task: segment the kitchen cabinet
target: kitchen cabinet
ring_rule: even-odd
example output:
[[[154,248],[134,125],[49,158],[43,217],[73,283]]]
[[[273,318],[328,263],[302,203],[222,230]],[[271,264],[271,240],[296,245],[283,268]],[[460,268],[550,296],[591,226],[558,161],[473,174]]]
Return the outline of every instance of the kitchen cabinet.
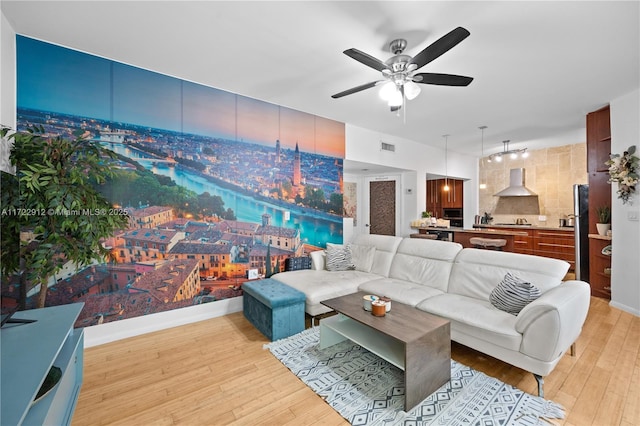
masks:
[[[586,115],[587,160],[589,191],[589,224],[588,228],[589,236],[589,277],[592,288],[592,295],[610,300],[610,277],[604,275],[603,268],[610,268],[610,257],[608,266],[604,265],[601,251],[604,246],[600,239],[592,238],[592,234],[597,234],[596,224],[598,220],[596,209],[601,206],[611,206],[612,193],[606,161],[610,158],[611,144],[610,108],[607,106]]]
[[[534,229],[534,254],[541,256],[559,259],[567,261],[570,265],[569,271],[575,271],[575,240],[573,231],[559,230],[554,230]]]
[[[596,234],[597,230],[595,225],[597,222],[597,217],[596,208],[600,206],[607,206],[611,207],[611,185],[608,181],[609,177],[608,168],[605,163],[610,158],[611,144],[610,115],[610,108],[608,106],[599,110],[587,114],[586,124],[587,130],[587,158],[589,193],[589,234]]]
[[[435,216],[440,218],[444,216],[443,209],[446,208],[463,208],[463,185],[464,181],[459,179],[437,179],[433,180],[427,180],[426,207],[426,211],[431,211]],[[449,191],[444,190],[445,184],[449,185]]]
[[[432,212],[435,217],[442,217],[442,204],[441,197],[438,185],[438,180],[427,180],[426,211]]]
[[[517,235],[514,240],[514,252],[524,254],[533,254],[534,248],[533,239],[533,233],[531,229],[527,229],[517,228],[518,231],[522,231],[527,235]],[[516,231],[516,228],[512,229]]]
[[[463,181],[458,179],[441,179],[441,188],[442,208],[463,208]],[[449,192],[444,190],[445,184],[448,184],[449,188]]]
[[[590,272],[590,283],[592,296],[600,297],[607,299],[611,299],[611,259],[610,250],[602,250],[611,245],[611,237],[594,234],[589,234]]]
[[[567,261],[570,264],[569,271],[573,272],[575,269],[575,248],[574,231],[570,229],[543,228],[523,226],[501,226],[493,227],[489,225],[488,228],[500,231],[504,230],[517,231],[519,235],[515,235],[513,251],[517,253],[534,255],[554,258]]]

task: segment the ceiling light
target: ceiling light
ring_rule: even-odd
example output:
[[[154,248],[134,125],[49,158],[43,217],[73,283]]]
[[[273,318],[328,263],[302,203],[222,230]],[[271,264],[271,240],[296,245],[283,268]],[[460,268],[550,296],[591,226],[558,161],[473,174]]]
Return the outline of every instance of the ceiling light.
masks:
[[[391,95],[388,99],[388,106],[391,107],[399,107],[403,105],[403,97],[401,91],[396,89]]]
[[[502,161],[502,155],[509,155],[511,159],[516,159],[520,156],[525,159],[528,155],[527,148],[515,149],[509,149],[509,140],[505,140],[503,143],[503,151],[495,154],[491,154],[488,161],[490,162],[494,160],[498,162]]]
[[[412,100],[416,98],[419,94],[421,90],[419,86],[415,83],[413,81],[409,81],[404,84],[404,91],[405,95],[408,100]]]
[[[484,130],[488,127],[483,125],[478,128],[481,129],[481,158],[481,163],[484,159]],[[479,188],[482,189],[486,189],[487,185],[486,186],[485,180],[483,176],[481,176],[480,179],[480,183]],[[484,171],[484,167],[482,167],[483,172]],[[484,172],[483,175],[485,174]]]
[[[396,91],[397,91],[396,86],[392,81],[387,81],[389,82],[384,83],[381,88],[379,92],[379,94],[380,98],[388,102]]]
[[[448,169],[447,165],[448,161],[447,162],[448,146],[448,138],[449,134],[443,136],[445,139],[445,184],[443,188],[444,191],[449,191],[448,180]]]

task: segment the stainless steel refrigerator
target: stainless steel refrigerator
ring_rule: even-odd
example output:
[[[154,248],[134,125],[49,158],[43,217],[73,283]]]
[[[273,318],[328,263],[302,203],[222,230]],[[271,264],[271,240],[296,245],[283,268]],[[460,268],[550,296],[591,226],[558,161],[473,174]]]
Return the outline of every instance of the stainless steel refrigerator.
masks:
[[[575,269],[576,279],[589,282],[589,245],[588,234],[589,228],[588,207],[588,198],[589,186],[585,184],[576,184],[573,186],[574,208],[574,212],[575,220],[574,224],[575,244]]]

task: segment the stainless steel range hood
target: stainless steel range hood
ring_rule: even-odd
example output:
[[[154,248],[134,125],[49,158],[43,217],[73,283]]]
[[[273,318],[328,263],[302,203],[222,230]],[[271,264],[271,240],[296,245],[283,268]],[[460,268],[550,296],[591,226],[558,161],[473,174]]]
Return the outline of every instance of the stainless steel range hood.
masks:
[[[525,172],[524,168],[510,169],[510,183],[508,187],[497,193],[493,196],[506,197],[538,196],[537,194],[525,187],[524,172]]]

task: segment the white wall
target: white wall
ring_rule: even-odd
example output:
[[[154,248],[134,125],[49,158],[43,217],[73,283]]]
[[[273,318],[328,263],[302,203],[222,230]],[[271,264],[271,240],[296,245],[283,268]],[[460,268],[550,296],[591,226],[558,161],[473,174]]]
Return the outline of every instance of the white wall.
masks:
[[[15,42],[15,32],[2,12],[0,19],[0,124],[14,128],[16,127],[16,106],[15,89],[16,85],[15,66],[16,49]]]
[[[477,183],[478,163],[477,158],[451,151],[448,152],[448,164],[445,171],[444,154],[444,149],[433,147],[414,141],[373,131],[348,124],[346,124],[346,136],[345,159],[378,165],[381,165],[406,170],[400,173],[401,193],[400,211],[401,219],[401,227],[396,233],[400,236],[406,236],[411,233],[410,222],[420,217],[420,213],[426,209],[426,174],[448,175],[455,178],[468,179],[465,183],[464,203],[465,207],[464,216],[465,224],[471,226],[475,214],[477,214],[478,198]],[[358,184],[358,217],[362,217],[360,208],[362,197],[366,196],[364,185]],[[380,141],[395,145],[395,152],[384,151],[380,150]],[[362,232],[360,220],[356,232]]]
[[[629,219],[629,214],[635,213],[636,219],[640,214],[640,194],[633,195],[633,205],[623,204],[616,194],[616,183],[612,188],[612,263],[611,288],[612,294],[611,305],[640,316],[640,264],[639,260],[640,246],[640,222]],[[640,149],[640,88],[610,102],[611,114],[611,152],[620,154],[633,145]],[[635,154],[640,156],[640,151]]]
[[[162,312],[107,323],[84,328],[84,348],[91,347],[134,336],[218,317],[232,313],[242,311],[243,296]]]

